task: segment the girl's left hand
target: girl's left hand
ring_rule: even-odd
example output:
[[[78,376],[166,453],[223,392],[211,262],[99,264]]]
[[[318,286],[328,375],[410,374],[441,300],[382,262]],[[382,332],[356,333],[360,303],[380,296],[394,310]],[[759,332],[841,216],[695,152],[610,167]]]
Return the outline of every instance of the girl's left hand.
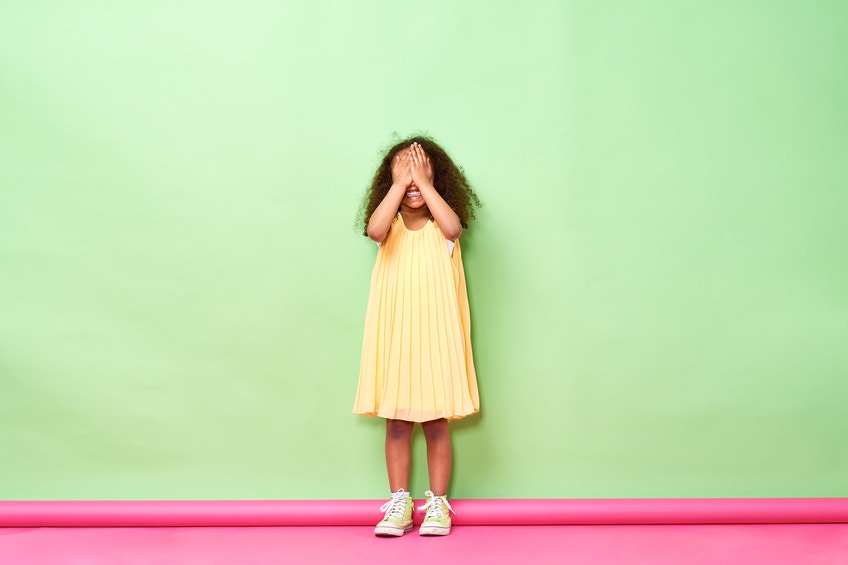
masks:
[[[429,185],[433,186],[433,172],[431,162],[421,146],[417,143],[413,143],[409,150],[409,156],[411,163],[411,171],[413,180],[418,187]]]

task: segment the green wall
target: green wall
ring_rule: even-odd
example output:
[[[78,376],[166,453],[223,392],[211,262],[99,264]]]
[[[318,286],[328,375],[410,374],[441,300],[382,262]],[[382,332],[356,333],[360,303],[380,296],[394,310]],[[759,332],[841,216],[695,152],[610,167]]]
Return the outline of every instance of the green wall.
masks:
[[[387,493],[382,456],[382,421],[351,415],[374,245],[353,226],[358,202],[391,135],[427,130],[463,165],[485,205],[463,239],[483,412],[455,425],[454,497],[749,497],[847,496],[848,186],[848,4],[838,1],[697,2],[596,0],[514,2],[235,2],[106,0],[71,2],[5,1],[0,7],[0,499],[148,499],[383,498]],[[427,488],[423,436],[415,435],[414,492]]]

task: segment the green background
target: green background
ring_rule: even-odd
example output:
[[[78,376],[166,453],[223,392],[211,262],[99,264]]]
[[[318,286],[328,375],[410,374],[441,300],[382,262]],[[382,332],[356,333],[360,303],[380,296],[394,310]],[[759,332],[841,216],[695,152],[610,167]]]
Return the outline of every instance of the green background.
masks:
[[[848,395],[848,71],[848,3],[837,1],[632,1],[429,2],[131,1],[7,2],[0,5],[0,499],[213,499],[382,498],[388,494],[382,452],[383,422],[351,414],[374,245],[354,225],[356,210],[385,145],[410,132],[429,131],[464,168],[485,205],[463,239],[483,412],[454,426],[453,497],[848,497],[847,399]],[[412,490],[419,496],[427,486],[423,436],[416,434]]]

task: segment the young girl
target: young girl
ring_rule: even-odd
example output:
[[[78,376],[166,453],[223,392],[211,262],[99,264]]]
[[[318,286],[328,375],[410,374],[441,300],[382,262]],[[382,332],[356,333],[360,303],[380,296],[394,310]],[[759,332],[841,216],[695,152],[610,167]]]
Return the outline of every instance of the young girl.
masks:
[[[409,495],[410,439],[414,424],[420,421],[426,438],[430,487],[424,507],[426,515],[420,529],[420,535],[447,535],[451,529],[450,506],[446,497],[451,467],[451,444],[448,422],[478,412],[479,399],[471,348],[469,312],[465,280],[458,238],[480,204],[465,177],[443,149],[427,137],[415,137],[396,144],[387,153],[377,171],[363,205],[365,234],[379,244],[372,278],[364,335],[358,389],[353,411],[370,417],[376,415],[386,419],[385,455],[392,498],[379,509],[386,513],[374,530],[377,536],[401,536],[412,529],[413,502]]]

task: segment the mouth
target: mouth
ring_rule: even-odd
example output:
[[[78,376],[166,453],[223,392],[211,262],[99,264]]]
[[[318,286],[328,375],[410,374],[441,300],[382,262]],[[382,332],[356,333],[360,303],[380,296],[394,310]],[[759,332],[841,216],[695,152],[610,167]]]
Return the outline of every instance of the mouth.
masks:
[[[421,198],[421,195],[420,190],[414,189],[406,191],[406,198],[413,200]]]

